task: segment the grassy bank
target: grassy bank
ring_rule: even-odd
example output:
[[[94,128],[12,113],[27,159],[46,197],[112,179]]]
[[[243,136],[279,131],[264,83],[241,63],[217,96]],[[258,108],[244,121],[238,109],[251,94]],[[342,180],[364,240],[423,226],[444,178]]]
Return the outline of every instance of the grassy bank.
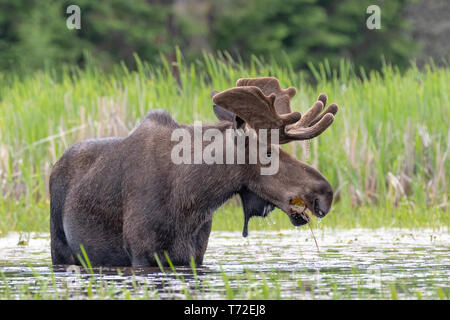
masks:
[[[343,62],[338,70],[332,70],[325,64],[311,68],[312,81],[307,81],[308,73],[296,73],[286,64],[265,63],[255,59],[247,66],[225,59],[216,59],[206,55],[203,60],[190,65],[184,64],[179,56],[177,63],[154,66],[139,62],[137,71],[132,72],[120,65],[107,74],[92,66],[83,71],[75,69],[49,70],[25,76],[11,75],[0,75],[0,231],[48,231],[49,200],[47,184],[52,165],[68,146],[79,140],[96,137],[125,136],[148,111],[155,108],[166,109],[178,122],[191,123],[195,120],[215,121],[210,96],[211,89],[222,90],[233,86],[239,77],[277,76],[283,87],[294,86],[299,90],[292,103],[294,110],[305,111],[321,92],[326,92],[331,102],[337,102],[341,107],[335,122],[324,134],[309,143],[299,142],[285,147],[300,159],[317,167],[330,181],[337,193],[333,211],[322,223],[329,227],[376,227],[385,226],[408,227],[429,227],[449,225],[448,183],[450,176],[450,169],[448,165],[450,108],[450,69],[427,66],[422,71],[412,66],[404,75],[387,66],[379,73],[364,74],[358,70],[358,78],[351,65]],[[217,214],[214,224],[215,230],[236,230],[242,227],[242,214],[234,200]],[[250,228],[282,229],[291,227],[287,217],[279,211],[271,214],[270,220],[253,219]]]

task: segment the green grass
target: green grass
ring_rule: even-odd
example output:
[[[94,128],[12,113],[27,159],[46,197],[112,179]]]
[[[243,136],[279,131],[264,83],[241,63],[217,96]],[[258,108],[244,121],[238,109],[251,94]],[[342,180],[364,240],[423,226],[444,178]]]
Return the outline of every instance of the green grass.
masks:
[[[329,215],[319,221],[315,218],[311,220],[312,227],[321,229],[326,228],[415,228],[430,228],[449,227],[450,218],[449,213],[442,210],[431,208],[423,212],[406,207],[386,208],[368,205],[355,208],[347,207],[341,203],[337,203],[333,208]],[[242,207],[231,205],[220,208],[214,217],[213,230],[229,231],[242,230],[244,221]],[[277,208],[268,218],[252,218],[249,223],[249,230],[274,230],[279,231],[294,228],[286,214]]]
[[[330,227],[380,227],[385,226],[408,227],[436,227],[449,224],[448,185],[450,170],[448,165],[450,109],[450,69],[427,66],[420,70],[413,66],[403,74],[388,65],[380,72],[365,73],[361,70],[356,77],[353,65],[343,61],[338,69],[332,70],[326,62],[318,66],[311,66],[311,72],[295,73],[287,62],[283,64],[262,61],[254,58],[248,66],[234,62],[226,55],[219,59],[206,54],[203,59],[187,66],[179,54],[177,62],[172,65],[164,61],[159,65],[150,65],[138,59],[138,71],[131,71],[120,65],[108,74],[92,65],[85,70],[71,68],[51,69],[27,75],[0,75],[0,220],[0,232],[15,231],[49,231],[48,179],[52,165],[70,144],[90,137],[123,136],[150,110],[156,108],[166,109],[178,122],[191,123],[196,119],[215,122],[210,95],[211,89],[222,90],[232,87],[239,77],[276,76],[284,87],[294,86],[299,90],[292,103],[293,109],[304,112],[322,91],[327,93],[330,101],[340,104],[340,110],[334,123],[325,133],[310,142],[291,144],[285,148],[300,159],[316,166],[330,181],[337,195],[332,213],[321,222]],[[237,201],[232,202],[220,210],[214,221],[214,230],[239,230],[243,220]],[[257,219],[251,221],[251,228],[283,229],[291,227],[287,217],[278,210],[271,214],[271,220],[262,222]],[[171,71],[176,67],[178,71],[178,79]]]

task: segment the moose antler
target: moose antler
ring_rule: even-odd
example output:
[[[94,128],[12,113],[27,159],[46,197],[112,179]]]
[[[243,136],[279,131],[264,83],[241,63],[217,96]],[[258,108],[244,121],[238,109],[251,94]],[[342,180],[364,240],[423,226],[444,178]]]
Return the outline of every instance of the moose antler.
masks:
[[[280,86],[278,79],[271,77],[262,77],[258,78],[242,78],[237,81],[236,84],[237,87],[244,86],[255,86],[261,89],[261,90],[267,97],[274,93],[276,97],[274,105],[275,109],[278,114],[282,114],[291,113],[290,99],[296,95],[296,90],[294,87],[290,87],[284,90]]]
[[[301,114],[297,112],[293,112],[284,114],[280,114],[275,110],[275,105],[276,94],[264,95],[260,88],[253,86],[240,86],[238,87],[232,88],[216,94],[213,97],[213,102],[218,105],[232,112],[238,116],[243,120],[251,127],[256,130],[263,129],[270,129],[283,128],[288,125],[293,124],[299,121],[301,117]]]
[[[327,103],[327,98],[326,94],[320,94],[317,101],[313,105],[296,123],[282,127],[282,131],[280,134],[280,145],[295,140],[309,140],[319,135],[329,127],[334,120],[334,116],[338,110],[337,104],[332,104],[320,115]],[[243,86],[255,86],[261,89],[264,94],[269,95],[275,95],[275,100],[274,104],[276,112],[279,114],[291,113],[290,100],[296,93],[296,89],[293,87],[283,90],[280,85],[278,79],[271,77],[263,77],[259,78],[247,78],[239,79],[236,83],[238,87]]]

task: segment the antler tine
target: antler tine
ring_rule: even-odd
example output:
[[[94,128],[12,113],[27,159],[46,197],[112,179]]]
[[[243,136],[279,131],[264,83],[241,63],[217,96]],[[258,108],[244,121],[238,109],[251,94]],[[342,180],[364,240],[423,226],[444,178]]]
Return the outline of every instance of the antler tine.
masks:
[[[282,141],[279,143],[286,143],[293,140],[306,140],[311,139],[319,135],[327,129],[331,125],[334,120],[334,116],[338,110],[338,106],[335,104],[331,104],[321,115],[320,112],[322,111],[328,100],[326,94],[320,94],[317,101],[313,105],[297,123],[287,126],[284,133]]]
[[[313,138],[319,135],[327,129],[331,125],[334,120],[334,116],[330,113],[326,113],[319,122],[312,126],[306,127],[296,127],[284,132],[285,137],[288,141],[287,142],[294,140],[308,140]]]
[[[299,121],[299,122],[291,126],[305,127],[309,125],[320,113],[323,109],[324,105],[322,101],[316,101],[313,105],[302,117]]]
[[[328,107],[322,114],[313,120],[310,124],[310,126],[314,125],[318,122],[327,114],[332,114],[334,117],[338,111],[338,105],[334,103],[329,106]]]
[[[232,88],[216,94],[213,98],[214,103],[232,112],[238,116],[251,126],[254,130],[263,129],[270,129],[281,128],[287,125],[297,122],[301,117],[300,113],[296,112],[285,114],[278,114],[275,109],[274,104],[276,97],[275,93],[267,96],[256,86],[240,86],[238,87]]]

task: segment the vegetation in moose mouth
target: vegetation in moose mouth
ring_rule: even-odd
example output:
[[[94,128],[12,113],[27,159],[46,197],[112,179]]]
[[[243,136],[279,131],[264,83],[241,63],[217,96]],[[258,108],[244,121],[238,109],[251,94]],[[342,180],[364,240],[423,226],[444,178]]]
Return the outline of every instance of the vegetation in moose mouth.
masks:
[[[309,223],[310,219],[306,212],[307,208],[306,203],[302,198],[298,197],[299,198],[294,198],[290,200],[290,214],[293,220],[296,221],[300,221],[299,223],[303,224],[305,223]]]
[[[317,249],[319,252],[319,247],[317,241],[310,223],[310,218],[306,211],[307,209],[306,201],[299,197],[298,198],[294,198],[290,200],[291,208],[291,216],[294,221],[297,221],[298,219],[302,219],[308,223],[308,226],[315,243]],[[317,205],[317,201],[315,201],[314,204],[314,211],[316,211]],[[320,212],[320,216],[322,215],[319,209],[318,212]]]

